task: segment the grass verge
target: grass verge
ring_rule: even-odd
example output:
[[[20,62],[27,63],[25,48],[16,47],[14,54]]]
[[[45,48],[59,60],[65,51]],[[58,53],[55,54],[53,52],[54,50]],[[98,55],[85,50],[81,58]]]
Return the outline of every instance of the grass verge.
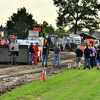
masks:
[[[6,93],[1,96],[0,95],[0,100],[100,100],[100,71],[95,68],[94,68],[90,70],[89,69],[83,70],[83,68],[82,66],[80,70],[76,68],[76,69],[67,70],[63,72],[58,74],[58,75],[47,78],[45,82],[41,82],[41,80],[36,81],[20,87],[11,91],[11,92]]]

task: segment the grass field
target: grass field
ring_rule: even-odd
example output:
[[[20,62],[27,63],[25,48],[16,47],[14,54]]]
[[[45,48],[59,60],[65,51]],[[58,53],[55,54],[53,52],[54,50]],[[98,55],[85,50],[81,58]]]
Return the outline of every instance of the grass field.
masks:
[[[0,100],[100,100],[100,70],[96,70],[96,68],[94,68],[90,70],[89,69],[83,70],[83,67],[81,67],[80,71],[78,68],[64,71],[64,72],[58,74],[58,75],[47,78],[45,82],[41,82],[41,80],[36,81],[20,87],[2,95],[0,98]]]

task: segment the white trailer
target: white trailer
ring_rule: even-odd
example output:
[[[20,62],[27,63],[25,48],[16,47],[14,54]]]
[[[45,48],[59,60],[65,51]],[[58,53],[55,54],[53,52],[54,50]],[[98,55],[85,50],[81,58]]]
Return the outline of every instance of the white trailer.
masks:
[[[82,37],[78,35],[73,34],[69,34],[69,37],[67,37],[68,43],[74,43],[79,46],[81,46],[81,41]]]

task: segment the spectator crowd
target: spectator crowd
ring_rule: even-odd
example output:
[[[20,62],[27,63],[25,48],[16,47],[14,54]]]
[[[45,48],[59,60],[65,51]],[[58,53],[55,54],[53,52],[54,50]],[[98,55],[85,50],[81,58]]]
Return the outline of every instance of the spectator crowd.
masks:
[[[88,68],[90,69],[97,65],[97,70],[99,70],[100,58],[100,45],[96,46],[98,47],[93,47],[93,45],[87,45],[86,43],[84,50],[82,49],[81,51],[81,46],[76,47],[78,46],[74,44],[72,49],[70,43],[67,44],[67,43],[63,45],[64,51],[70,51],[70,49],[74,50],[76,54],[76,56],[75,63],[73,68],[75,69],[78,62],[78,69],[80,69],[81,62],[81,58],[84,57],[84,69],[83,67],[84,71],[87,67]],[[34,65],[33,64],[37,65],[38,63],[37,64],[38,58],[38,49],[39,51],[38,47],[38,43],[35,44],[37,45],[33,45],[33,43],[31,43],[31,45],[29,49],[30,53],[30,65]],[[43,47],[42,54],[43,54],[42,58],[43,57],[42,63],[42,67],[44,67],[44,60],[45,62],[45,67],[49,67],[48,66],[47,62],[48,63],[49,47],[47,41],[46,43]],[[58,62],[58,69],[60,66],[60,56],[59,52],[61,51],[61,45],[60,47],[57,43],[56,46],[54,48],[54,60],[53,67],[55,68],[56,59]]]

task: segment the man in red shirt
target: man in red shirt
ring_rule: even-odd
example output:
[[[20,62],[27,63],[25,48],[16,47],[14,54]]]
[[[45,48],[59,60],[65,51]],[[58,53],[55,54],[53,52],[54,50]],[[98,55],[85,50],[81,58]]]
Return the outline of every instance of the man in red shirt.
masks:
[[[38,57],[38,49],[39,51],[38,47],[38,43],[37,41],[35,46],[34,44],[34,56],[35,54],[34,64],[37,65]]]
[[[5,43],[4,39],[1,40],[1,45],[4,45]]]

